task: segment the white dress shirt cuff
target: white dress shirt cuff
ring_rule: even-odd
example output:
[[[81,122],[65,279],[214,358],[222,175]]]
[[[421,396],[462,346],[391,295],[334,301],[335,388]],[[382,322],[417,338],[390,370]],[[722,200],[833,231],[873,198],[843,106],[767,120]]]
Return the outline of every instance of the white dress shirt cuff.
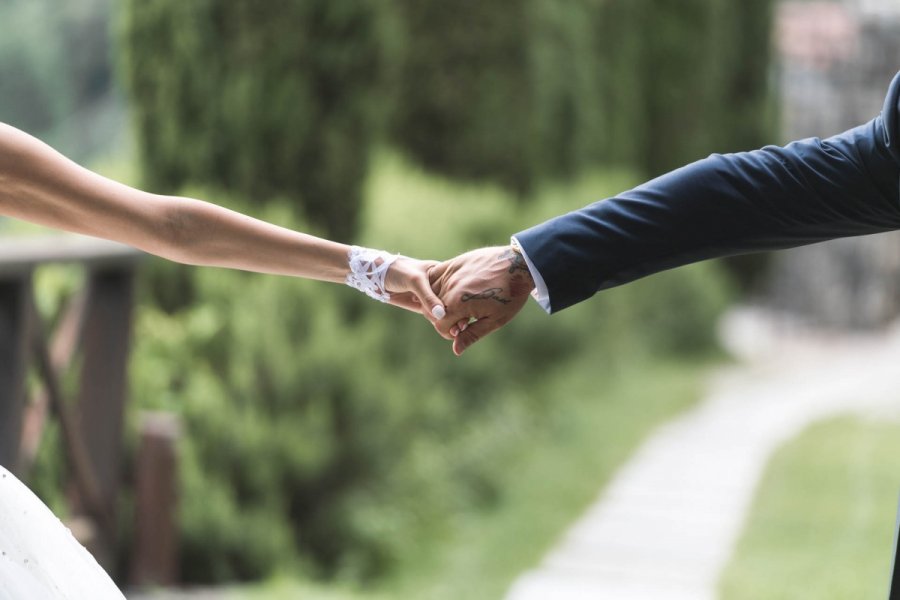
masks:
[[[540,273],[530,259],[516,238],[512,237],[512,243],[517,251],[521,253],[526,263],[535,285],[535,289],[531,293],[532,296],[545,311],[549,314],[551,311],[549,292],[545,283]]]

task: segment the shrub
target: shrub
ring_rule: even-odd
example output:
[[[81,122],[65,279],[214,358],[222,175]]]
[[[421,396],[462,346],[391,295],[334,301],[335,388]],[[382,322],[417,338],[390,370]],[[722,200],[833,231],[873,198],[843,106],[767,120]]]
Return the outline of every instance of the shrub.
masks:
[[[381,306],[347,287],[214,269],[187,270],[195,301],[166,312],[145,303],[139,311],[132,371],[133,400],[140,407],[173,410],[182,415],[186,433],[182,449],[182,572],[188,580],[201,582],[256,578],[302,562],[321,574],[363,578],[382,575],[425,535],[442,535],[452,528],[456,513],[487,507],[503,499],[497,482],[512,458],[527,446],[547,410],[561,410],[565,399],[549,399],[534,391],[556,370],[577,360],[591,365],[599,377],[642,356],[672,352],[689,355],[710,350],[715,317],[724,305],[722,279],[711,264],[693,270],[673,272],[614,290],[551,318],[529,305],[513,325],[479,343],[462,361],[451,358],[447,345],[417,315]],[[522,211],[514,211],[515,199],[486,187],[469,190],[448,183],[443,193],[456,198],[467,218],[458,215],[448,240],[488,234],[477,207],[497,208],[489,237],[496,243],[522,225]],[[416,193],[398,203],[397,182],[375,186],[392,192],[371,209],[389,224],[405,223],[408,205],[418,203],[425,214],[435,214],[443,198]],[[285,204],[274,203],[257,215],[270,221],[303,229]],[[392,165],[389,177],[409,177],[409,172]],[[410,244],[394,239],[398,250],[407,251]]]

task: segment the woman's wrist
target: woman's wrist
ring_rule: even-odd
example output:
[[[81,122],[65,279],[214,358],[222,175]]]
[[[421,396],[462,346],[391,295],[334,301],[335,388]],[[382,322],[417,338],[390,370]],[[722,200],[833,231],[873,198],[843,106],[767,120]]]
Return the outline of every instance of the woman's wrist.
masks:
[[[398,259],[400,255],[358,246],[351,246],[347,255],[349,271],[345,280],[346,284],[366,294],[372,298],[382,302],[389,302],[390,296],[385,281],[388,271],[393,263]]]

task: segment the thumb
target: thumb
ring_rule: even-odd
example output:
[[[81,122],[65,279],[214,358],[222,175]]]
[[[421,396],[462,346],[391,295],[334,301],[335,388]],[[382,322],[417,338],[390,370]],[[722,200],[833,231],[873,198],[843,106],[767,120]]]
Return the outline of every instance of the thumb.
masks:
[[[468,326],[465,330],[460,332],[453,340],[453,351],[455,355],[459,356],[472,345],[484,337],[496,330],[501,326],[496,320],[484,317],[478,320]]]

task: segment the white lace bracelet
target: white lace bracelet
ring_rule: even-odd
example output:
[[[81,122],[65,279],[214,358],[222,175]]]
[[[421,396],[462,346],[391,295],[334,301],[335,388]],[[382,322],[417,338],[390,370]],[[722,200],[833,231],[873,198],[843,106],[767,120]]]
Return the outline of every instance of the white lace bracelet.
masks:
[[[387,302],[391,299],[385,287],[385,279],[388,269],[400,256],[377,250],[352,245],[348,255],[350,271],[346,278],[346,284],[364,293],[372,298],[382,302]]]

